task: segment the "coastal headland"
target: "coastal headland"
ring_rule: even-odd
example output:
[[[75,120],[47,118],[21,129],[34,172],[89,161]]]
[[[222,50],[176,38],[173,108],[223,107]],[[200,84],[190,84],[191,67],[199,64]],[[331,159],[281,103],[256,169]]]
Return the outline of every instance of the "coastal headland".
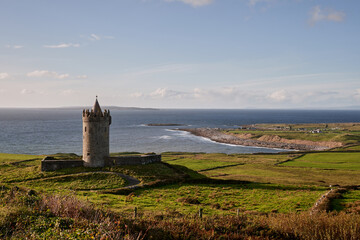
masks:
[[[177,129],[179,130],[188,132],[194,135],[206,138],[216,142],[236,145],[285,149],[292,150],[311,151],[313,150],[318,151],[341,147],[351,144],[354,132],[359,128],[359,123],[337,123],[335,124],[294,124],[290,125],[282,124],[257,124],[246,126],[236,129],[206,128],[193,128]]]

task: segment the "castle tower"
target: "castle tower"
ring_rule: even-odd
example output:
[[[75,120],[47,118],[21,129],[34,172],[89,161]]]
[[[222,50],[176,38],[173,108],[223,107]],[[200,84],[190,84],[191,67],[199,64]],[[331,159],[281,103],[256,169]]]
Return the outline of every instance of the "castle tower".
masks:
[[[109,155],[109,129],[111,122],[111,118],[109,109],[102,112],[96,96],[95,104],[91,110],[84,109],[82,114],[83,126],[83,155],[84,165],[87,167],[103,167],[105,164],[105,160]]]

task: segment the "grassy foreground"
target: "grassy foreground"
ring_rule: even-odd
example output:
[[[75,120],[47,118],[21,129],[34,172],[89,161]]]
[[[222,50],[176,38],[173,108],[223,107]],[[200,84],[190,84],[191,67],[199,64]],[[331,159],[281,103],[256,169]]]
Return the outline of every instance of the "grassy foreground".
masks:
[[[202,218],[190,217],[183,217],[177,218],[169,217],[165,214],[159,215],[154,214],[143,217],[132,218],[100,208],[96,207],[88,202],[80,201],[75,196],[38,195],[34,192],[24,190],[20,188],[9,188],[1,185],[0,192],[1,204],[0,219],[0,238],[6,239],[10,238],[15,239],[310,239],[342,239],[346,240],[357,239],[360,234],[360,219],[358,214],[351,213],[346,214],[342,212],[338,214],[323,213],[311,215],[305,212],[300,213],[259,215],[243,214],[236,216],[211,216]]]
[[[330,189],[328,185],[357,185],[360,181],[359,154],[354,146],[350,151],[343,149],[339,151],[315,153],[247,154],[163,153],[163,162],[141,166],[123,166],[100,168],[79,168],[65,169],[53,172],[40,172],[40,162],[43,156],[7,154],[0,154],[0,238],[11,239],[144,239],[334,239],[357,239],[360,234],[360,192],[357,188],[336,194],[329,204],[328,213],[309,214],[316,201]],[[127,182],[117,172],[138,178],[144,186],[133,190],[126,189]],[[57,154],[58,158],[80,158],[73,154]],[[198,217],[199,208],[203,210],[203,218]],[[135,206],[137,210],[137,217],[133,216]]]

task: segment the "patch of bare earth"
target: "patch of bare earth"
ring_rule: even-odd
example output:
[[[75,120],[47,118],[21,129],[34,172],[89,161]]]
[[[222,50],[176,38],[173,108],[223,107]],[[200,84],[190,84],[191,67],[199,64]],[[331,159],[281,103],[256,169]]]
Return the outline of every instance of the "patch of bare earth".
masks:
[[[232,133],[225,133],[229,135],[230,135],[243,139],[250,139],[254,137],[256,135],[249,133],[236,134]]]
[[[330,148],[340,147],[344,145],[343,144],[339,142],[322,141],[318,142],[306,140],[286,139],[276,135],[264,135],[258,138],[259,141],[272,142],[278,142],[292,144],[299,144],[303,145],[316,146]]]

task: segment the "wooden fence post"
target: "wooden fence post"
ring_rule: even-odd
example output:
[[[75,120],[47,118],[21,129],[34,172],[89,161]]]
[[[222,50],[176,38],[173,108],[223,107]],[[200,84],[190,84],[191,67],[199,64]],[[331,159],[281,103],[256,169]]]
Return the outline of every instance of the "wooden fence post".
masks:
[[[203,209],[201,207],[199,210],[199,218],[202,218],[203,213]]]
[[[237,209],[237,215],[238,217],[240,213],[240,209]]]
[[[137,218],[137,210],[138,210],[136,206],[134,209],[134,218]]]

